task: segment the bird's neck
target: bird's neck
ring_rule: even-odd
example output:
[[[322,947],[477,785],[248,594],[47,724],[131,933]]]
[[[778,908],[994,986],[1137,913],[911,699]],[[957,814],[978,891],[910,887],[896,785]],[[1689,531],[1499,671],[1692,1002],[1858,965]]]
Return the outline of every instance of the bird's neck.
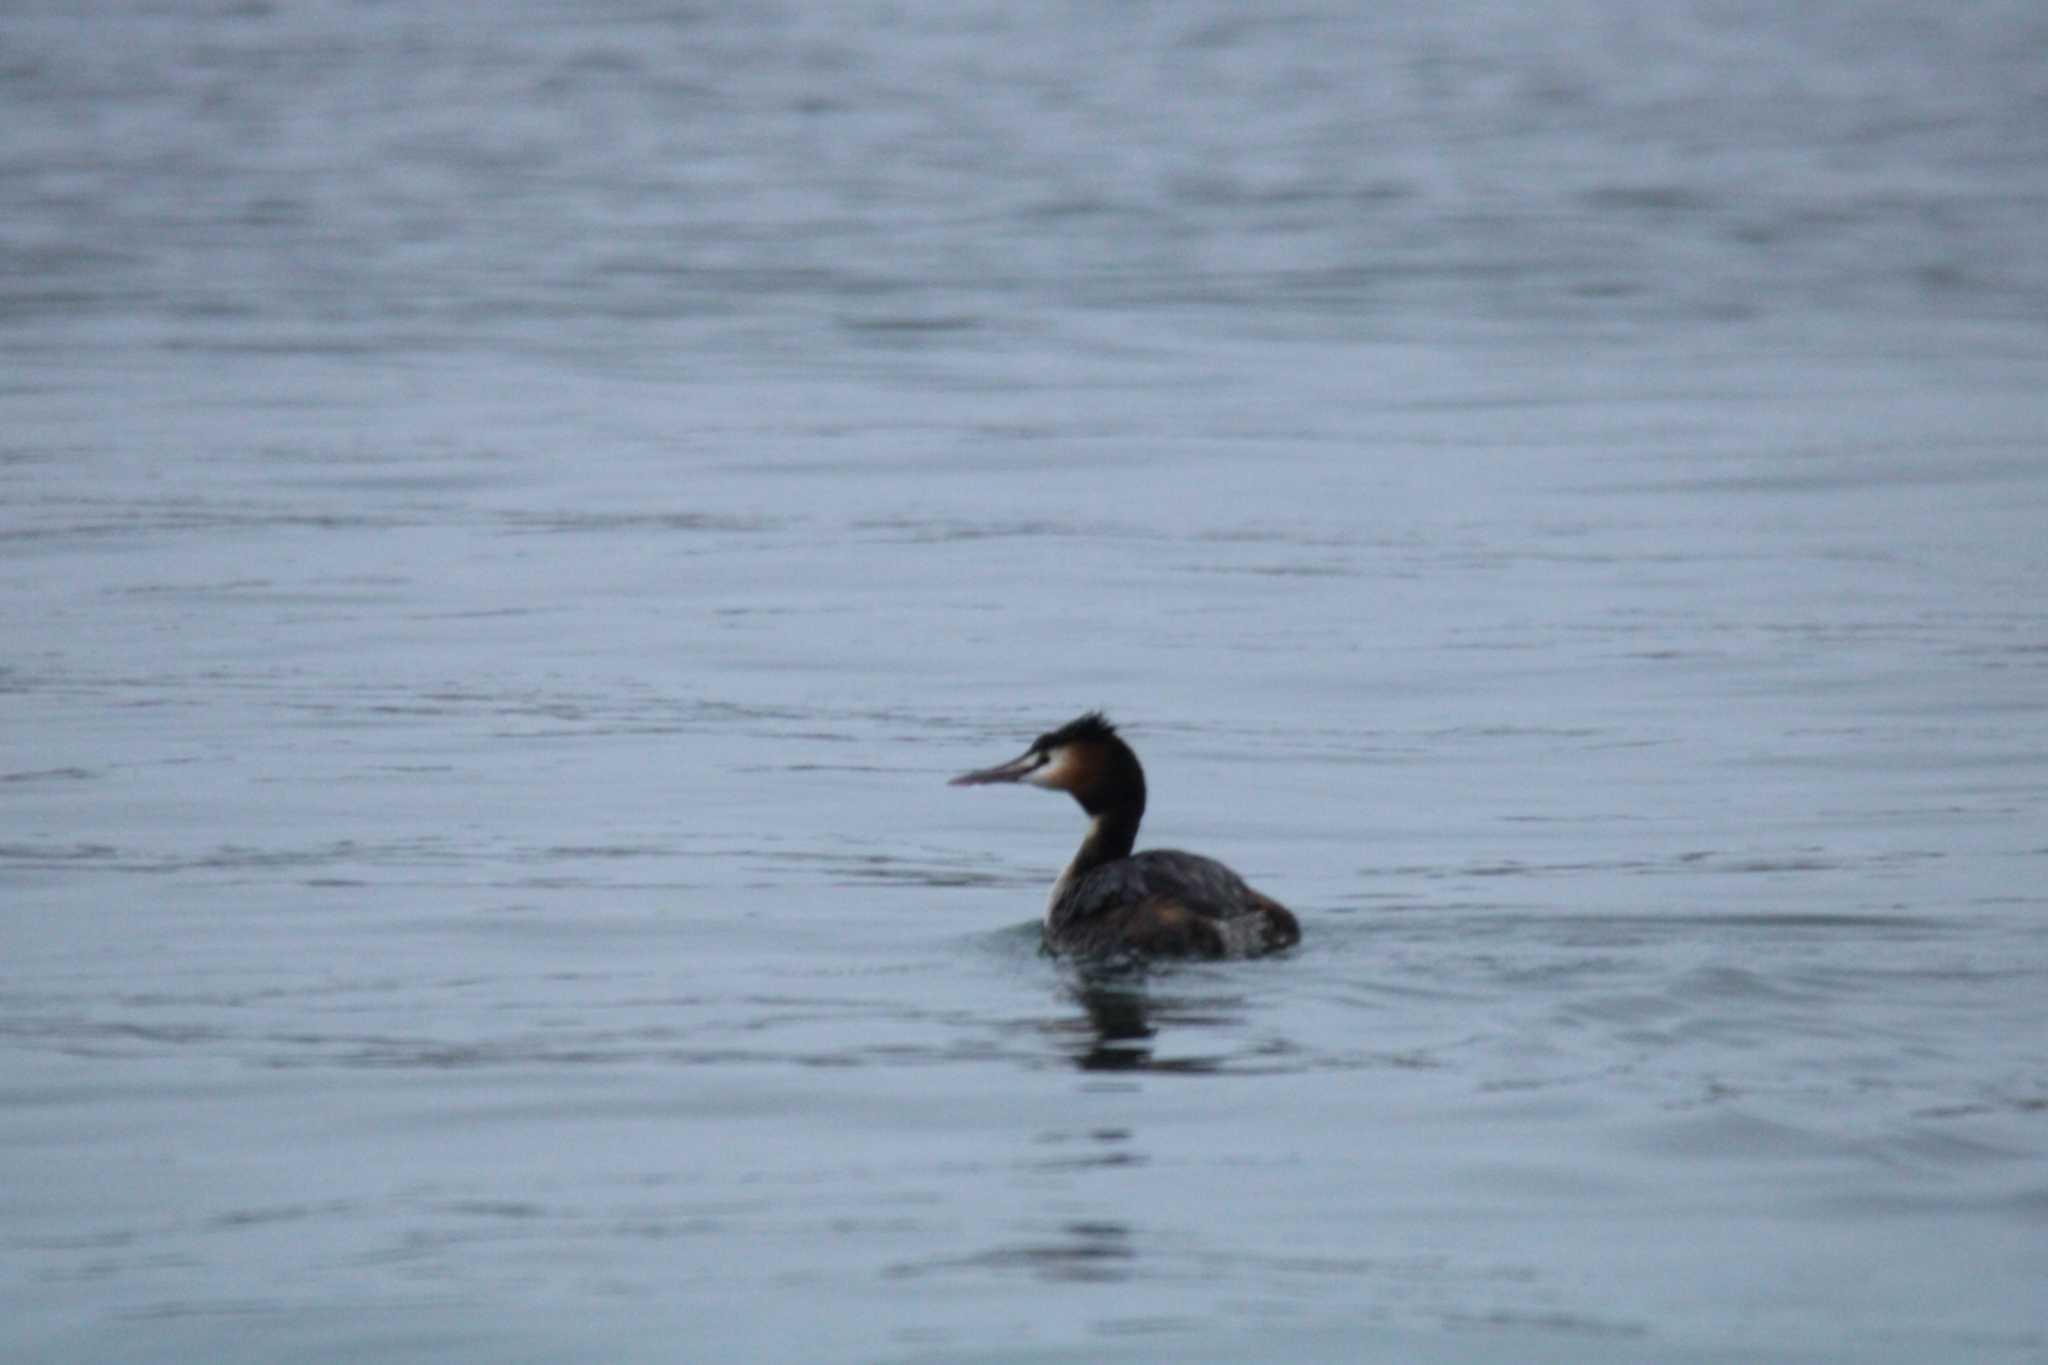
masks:
[[[1097,813],[1069,869],[1069,876],[1078,878],[1094,868],[1131,855],[1143,811],[1143,804],[1113,807]]]

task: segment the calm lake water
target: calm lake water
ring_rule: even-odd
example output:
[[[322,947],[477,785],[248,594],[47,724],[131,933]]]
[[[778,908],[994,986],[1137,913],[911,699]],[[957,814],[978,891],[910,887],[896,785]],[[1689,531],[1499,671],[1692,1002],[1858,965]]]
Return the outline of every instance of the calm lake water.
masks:
[[[9,6],[0,43],[0,1356],[35,1361],[2041,1361],[2048,1333],[2048,15],[2036,3],[1297,5],[105,3]],[[1098,705],[1123,724],[1152,777],[1145,842],[1214,853],[1300,913],[1306,940],[1286,957],[1093,982],[1038,954],[1035,920],[1083,821],[1063,798],[943,783]]]

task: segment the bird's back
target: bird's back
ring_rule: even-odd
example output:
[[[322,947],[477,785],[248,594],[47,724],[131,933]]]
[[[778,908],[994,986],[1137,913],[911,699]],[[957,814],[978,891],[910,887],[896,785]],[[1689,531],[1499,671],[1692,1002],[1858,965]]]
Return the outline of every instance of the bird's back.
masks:
[[[1056,951],[1099,953],[1134,951],[1149,954],[1219,957],[1249,956],[1293,945],[1300,938],[1297,920],[1284,907],[1250,887],[1239,875],[1217,860],[1177,850],[1148,850],[1095,866],[1060,892],[1048,913],[1047,938]]]

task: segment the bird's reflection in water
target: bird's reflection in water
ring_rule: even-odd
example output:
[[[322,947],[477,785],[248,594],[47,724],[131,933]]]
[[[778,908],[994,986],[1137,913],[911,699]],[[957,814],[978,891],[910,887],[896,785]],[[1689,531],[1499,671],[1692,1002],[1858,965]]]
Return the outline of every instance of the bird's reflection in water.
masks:
[[[1080,1044],[1072,1050],[1075,1066],[1088,1071],[1164,1071],[1202,1074],[1219,1070],[1227,1060],[1224,1055],[1159,1057],[1154,1048],[1162,1029],[1239,1023],[1243,1020],[1242,997],[1226,993],[1205,994],[1182,990],[1167,994],[1154,993],[1143,964],[1110,966],[1092,965],[1074,969],[1067,979],[1067,991],[1082,1008],[1086,1017],[1068,1025]]]
[[[1124,1071],[1146,1069],[1152,1062],[1152,1041],[1156,1032],[1149,1019],[1150,1004],[1144,979],[1138,972],[1128,972],[1111,979],[1098,974],[1081,974],[1071,985],[1072,992],[1086,1013],[1090,1034],[1087,1045],[1075,1055],[1076,1066],[1089,1071]]]

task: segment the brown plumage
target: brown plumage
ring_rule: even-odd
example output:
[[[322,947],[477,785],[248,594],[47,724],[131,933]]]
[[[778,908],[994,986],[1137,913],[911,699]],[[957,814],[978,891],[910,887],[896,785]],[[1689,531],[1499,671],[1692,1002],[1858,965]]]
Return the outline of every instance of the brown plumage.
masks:
[[[953,785],[1023,782],[1071,794],[1093,821],[1077,855],[1055,885],[1045,921],[1045,943],[1053,952],[1088,956],[1125,955],[1217,958],[1256,955],[1292,946],[1301,936],[1295,915],[1215,860],[1177,850],[1132,851],[1147,799],[1143,771],[1135,754],[1098,711],[1039,737],[1016,761],[953,778]]]

